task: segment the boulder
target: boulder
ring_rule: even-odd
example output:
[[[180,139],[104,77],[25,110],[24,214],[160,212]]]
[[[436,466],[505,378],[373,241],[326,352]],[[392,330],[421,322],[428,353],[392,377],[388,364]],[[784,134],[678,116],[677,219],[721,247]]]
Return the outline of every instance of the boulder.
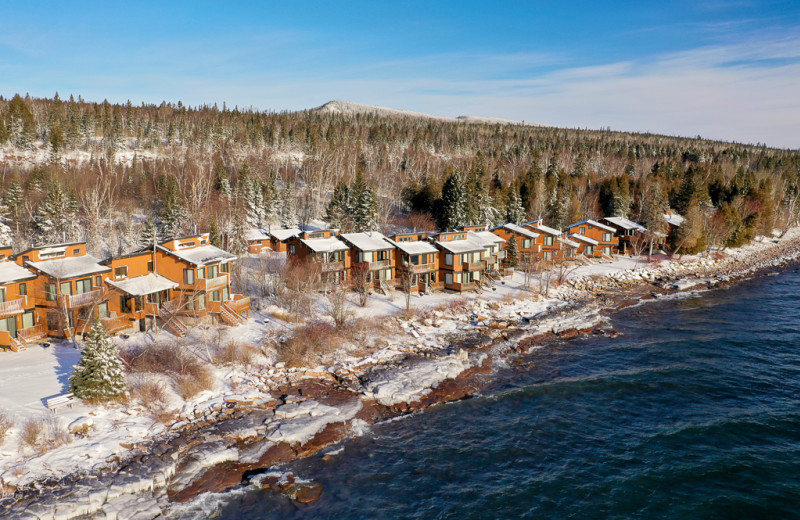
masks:
[[[314,502],[318,500],[322,494],[323,488],[321,484],[314,482],[310,482],[308,483],[304,483],[298,484],[295,488],[294,498],[297,502],[306,504]]]

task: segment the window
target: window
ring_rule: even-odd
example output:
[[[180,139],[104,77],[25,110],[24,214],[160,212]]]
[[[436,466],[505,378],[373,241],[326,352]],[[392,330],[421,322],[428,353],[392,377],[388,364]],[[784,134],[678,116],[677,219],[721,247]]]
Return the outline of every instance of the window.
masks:
[[[27,294],[27,287],[26,283],[20,283],[18,287],[18,291],[20,296],[26,296]]]
[[[415,265],[419,265],[420,263],[420,255],[413,255],[409,258],[411,258],[411,264]]]
[[[74,253],[72,254],[76,256],[80,255],[80,249],[78,248],[74,248],[72,252]]]
[[[207,268],[208,273],[208,277],[211,279],[216,278],[219,276],[219,266],[217,265],[212,265]]]
[[[29,312],[25,312],[22,316],[22,328],[25,329],[29,328],[34,326],[34,313],[31,311],[27,311]]]
[[[582,226],[580,227],[579,228],[579,234],[584,235],[586,234],[586,227]]]
[[[132,312],[132,309],[130,303],[130,298],[126,296],[121,296],[120,299],[120,311],[123,313],[128,313]]]
[[[222,300],[224,301],[228,301],[230,298],[229,290],[226,286],[222,291]]]
[[[52,283],[45,283],[45,295],[46,301],[56,301],[57,297],[56,296],[56,284]],[[49,330],[54,330],[53,328]]]
[[[552,246],[554,243],[553,236],[545,236],[544,239],[544,245],[547,246]]]
[[[184,284],[189,285],[193,285],[195,280],[195,274],[193,269],[185,269],[183,270],[184,274]]]
[[[220,292],[221,291],[218,290],[211,292],[209,296],[209,301],[215,302],[219,302],[220,300]]]
[[[60,294],[65,295],[71,295],[72,293],[72,289],[71,282],[62,282],[60,285]]]
[[[128,271],[128,267],[126,266],[119,266],[121,267],[116,267],[114,270],[114,275],[115,279],[118,279],[127,277]]]
[[[0,288],[0,303],[2,303],[6,301],[6,289],[4,288]]]
[[[28,256],[22,256],[23,266],[26,266],[30,260]]]
[[[605,247],[603,247],[603,254],[609,256],[611,255],[611,248],[607,246]]]
[[[312,239],[317,238],[324,238],[324,233],[319,232],[317,233],[312,233],[308,235],[308,238]]]
[[[529,249],[531,245],[531,240],[529,239],[523,239],[522,242],[522,248],[525,249]]]
[[[551,251],[544,251],[544,260],[547,261],[552,261],[553,257],[553,252]]]
[[[76,293],[79,294],[90,292],[92,291],[92,282],[90,277],[85,279],[77,280],[76,283]]]
[[[296,251],[295,244],[289,244],[288,247],[288,254],[295,255],[296,253]],[[228,265],[226,264],[225,264],[226,266]]]
[[[448,252],[445,256],[445,265],[449,266],[453,266],[454,264],[454,255]]]
[[[603,233],[603,238],[601,239],[605,242],[609,242],[612,240],[612,236],[611,233]]]
[[[453,283],[453,273],[448,272],[448,273],[445,274],[445,284],[448,285],[452,285]]]
[[[102,287],[102,277],[99,275],[95,277],[95,286],[99,288]]]
[[[109,317],[108,302],[103,302],[97,306],[98,310],[98,318],[100,319],[104,319]]]
[[[221,264],[221,272],[225,273],[229,273],[229,269],[230,265],[229,263],[225,263]],[[292,252],[294,252],[294,246],[290,246],[292,247]]]
[[[197,269],[197,278],[200,279],[205,279],[206,277],[206,268],[204,267]]]
[[[594,254],[592,245],[586,245],[584,249],[584,254],[587,255],[592,255]]]
[[[150,274],[151,273],[154,271],[154,262],[152,261],[148,261],[147,264],[147,270]]]

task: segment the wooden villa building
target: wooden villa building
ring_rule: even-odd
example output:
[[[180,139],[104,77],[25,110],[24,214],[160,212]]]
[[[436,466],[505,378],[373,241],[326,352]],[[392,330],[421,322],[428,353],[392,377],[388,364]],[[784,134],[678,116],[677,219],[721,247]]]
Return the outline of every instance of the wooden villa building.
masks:
[[[485,257],[486,253],[485,242],[475,235],[467,231],[441,233],[436,237],[435,244],[440,250],[440,276],[443,280],[443,286],[445,290],[461,293],[477,289],[481,281],[481,276],[486,268]]]
[[[539,247],[541,257],[544,262],[556,262],[561,260],[562,254],[562,241],[558,240],[563,236],[560,230],[544,225],[542,219],[539,219],[523,224],[522,227],[529,229],[539,235],[536,239],[536,243]]]
[[[296,262],[317,262],[320,266],[321,271],[320,278],[323,283],[341,283],[347,280],[348,273],[352,265],[352,257],[349,245],[338,238],[336,230],[320,230],[311,232],[302,232],[288,240],[286,247],[288,260]]]
[[[570,234],[570,238],[581,241],[580,237],[586,237],[597,243],[592,245],[593,257],[599,257],[604,256],[609,258],[618,251],[619,244],[619,240],[615,235],[615,228],[590,219],[572,224],[568,227]],[[590,255],[583,253],[586,257]],[[584,239],[583,243],[588,243]]]
[[[22,349],[25,343],[38,340],[46,336],[45,327],[36,320],[34,299],[29,297],[29,292],[33,290],[33,285],[37,275],[13,262],[11,258],[12,254],[11,247],[0,248],[0,348]]]
[[[624,217],[618,216],[614,217],[605,217],[599,220],[600,223],[612,227],[619,243],[618,250],[620,254],[627,255],[632,253],[632,241],[638,236],[640,236],[647,231],[643,226]]]
[[[354,268],[366,269],[367,281],[374,283],[377,288],[393,280],[394,276],[395,261],[394,244],[381,233],[374,231],[357,233],[346,233],[338,236],[351,247],[351,255]]]
[[[439,276],[439,249],[426,239],[425,233],[408,233],[391,236],[391,240],[395,248],[396,287],[401,290],[410,282],[412,292],[426,293],[442,287],[443,283]]]

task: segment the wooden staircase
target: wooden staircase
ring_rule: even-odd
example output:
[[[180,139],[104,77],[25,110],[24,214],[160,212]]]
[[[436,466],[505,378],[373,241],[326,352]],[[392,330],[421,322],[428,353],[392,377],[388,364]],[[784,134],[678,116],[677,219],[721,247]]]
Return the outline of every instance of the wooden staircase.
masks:
[[[228,305],[228,302],[223,302],[220,308],[220,318],[224,321],[231,326],[238,326],[246,323],[246,319],[240,315],[233,309]]]
[[[159,309],[159,317],[167,328],[169,328],[172,333],[179,337],[185,337],[188,331],[187,326],[182,322],[181,322],[176,313],[176,306],[174,302],[169,301],[163,303]]]
[[[23,343],[12,337],[10,339],[10,344],[9,348],[14,352],[18,352],[26,350],[26,346]]]
[[[576,260],[577,260],[587,265],[594,265],[594,262],[592,261],[584,255],[582,254],[576,256]]]
[[[383,280],[379,280],[379,290],[380,290],[382,294],[387,295],[389,294],[389,288],[387,284]]]

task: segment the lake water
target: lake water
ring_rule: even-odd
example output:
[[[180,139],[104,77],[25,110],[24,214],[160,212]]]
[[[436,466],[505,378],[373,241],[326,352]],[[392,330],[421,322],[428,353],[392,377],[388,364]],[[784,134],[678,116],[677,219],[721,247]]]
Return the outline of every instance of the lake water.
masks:
[[[325,462],[318,456],[288,466],[300,477],[313,478],[326,487],[320,501],[307,505],[296,504],[285,497],[258,491],[235,491],[224,495],[218,518],[295,519],[343,519],[630,518],[800,518],[800,270],[794,265],[776,277],[761,277],[724,289],[628,309],[614,316],[613,327],[624,334],[619,338],[589,337],[563,342],[523,357],[524,365],[500,369],[481,397],[431,408],[425,412],[372,427],[365,436],[343,443],[343,451]]]

